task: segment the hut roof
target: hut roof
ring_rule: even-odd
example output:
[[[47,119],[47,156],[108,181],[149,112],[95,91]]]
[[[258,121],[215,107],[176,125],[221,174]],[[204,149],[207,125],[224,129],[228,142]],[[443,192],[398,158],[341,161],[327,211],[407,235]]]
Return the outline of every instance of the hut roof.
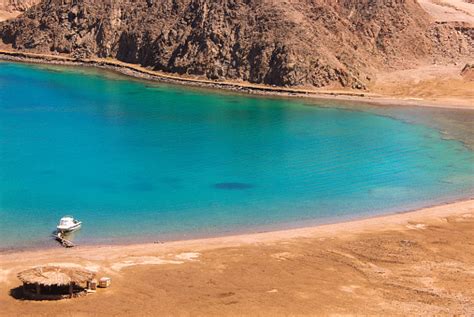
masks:
[[[36,283],[47,286],[54,285],[68,285],[72,283],[84,283],[91,280],[95,277],[95,273],[88,270],[82,268],[72,267],[46,266],[37,267],[20,272],[17,276],[23,282],[29,284],[34,284]]]

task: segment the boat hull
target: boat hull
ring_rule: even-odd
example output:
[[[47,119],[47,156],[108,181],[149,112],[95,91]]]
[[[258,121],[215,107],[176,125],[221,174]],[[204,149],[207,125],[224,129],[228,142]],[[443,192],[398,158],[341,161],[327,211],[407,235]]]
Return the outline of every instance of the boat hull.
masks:
[[[75,231],[81,228],[81,223],[78,223],[72,226],[67,227],[57,226],[57,230],[61,232],[70,232]]]

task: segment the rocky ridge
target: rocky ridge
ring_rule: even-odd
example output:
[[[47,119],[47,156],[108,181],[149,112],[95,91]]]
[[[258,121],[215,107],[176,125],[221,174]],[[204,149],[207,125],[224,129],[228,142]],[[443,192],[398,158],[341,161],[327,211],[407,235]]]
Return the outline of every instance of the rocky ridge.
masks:
[[[373,73],[381,69],[398,69],[426,61],[449,62],[474,54],[474,29],[466,23],[435,23],[415,0],[342,0],[338,1],[318,0],[296,0],[290,1],[250,0],[126,0],[104,1],[80,0],[44,0],[16,19],[0,24],[0,38],[15,49],[43,53],[67,54],[79,58],[91,57],[112,58],[166,72],[219,80],[232,80],[281,86],[346,87],[362,89],[372,80]]]

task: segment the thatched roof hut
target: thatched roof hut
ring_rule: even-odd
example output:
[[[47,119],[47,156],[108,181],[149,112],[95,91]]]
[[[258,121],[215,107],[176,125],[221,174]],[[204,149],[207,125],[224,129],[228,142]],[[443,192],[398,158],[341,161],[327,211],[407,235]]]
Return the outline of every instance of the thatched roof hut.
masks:
[[[91,280],[95,277],[95,273],[82,268],[70,267],[48,266],[41,267],[37,267],[23,271],[18,274],[18,278],[23,282],[29,284],[38,284],[47,286],[56,285],[64,285],[85,283]]]
[[[25,295],[28,293],[32,295],[29,290],[33,284],[35,286],[34,291],[35,296],[41,294],[41,290],[45,293],[59,293],[59,295],[66,290],[68,295],[72,297],[76,288],[82,284],[89,282],[94,279],[95,273],[85,269],[78,267],[41,266],[43,267],[37,267],[20,272],[17,276],[23,283],[24,287],[23,287]],[[83,290],[80,287],[79,290]]]

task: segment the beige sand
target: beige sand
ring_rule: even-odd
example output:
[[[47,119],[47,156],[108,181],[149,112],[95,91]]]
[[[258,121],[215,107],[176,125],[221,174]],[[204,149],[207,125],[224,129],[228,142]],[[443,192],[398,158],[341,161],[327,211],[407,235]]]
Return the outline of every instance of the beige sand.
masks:
[[[465,0],[418,0],[421,6],[432,16],[435,21],[440,22],[463,22],[471,24],[474,24],[474,4],[469,2]]]
[[[431,103],[431,106],[435,106],[448,107],[448,105],[457,105],[456,108],[474,109],[474,82],[466,78],[461,75],[463,69],[467,62],[461,62],[455,65],[429,65],[421,66],[411,69],[388,72],[380,72],[375,81],[369,90],[382,96],[389,96],[395,100],[403,100],[407,101],[418,102],[422,105]]]
[[[300,315],[336,315],[353,314],[398,316],[417,315],[474,315],[474,199],[407,213],[310,228],[170,243],[121,246],[94,246],[0,254],[0,305],[3,316],[155,316],[159,315],[202,316],[240,315],[267,316]],[[81,265],[113,278],[113,287],[79,299],[50,302],[19,301],[8,295],[9,291],[20,285],[14,274],[24,269],[41,264]]]
[[[18,16],[20,14],[17,12],[9,12],[1,10],[0,11],[0,22],[7,20],[12,19]]]

